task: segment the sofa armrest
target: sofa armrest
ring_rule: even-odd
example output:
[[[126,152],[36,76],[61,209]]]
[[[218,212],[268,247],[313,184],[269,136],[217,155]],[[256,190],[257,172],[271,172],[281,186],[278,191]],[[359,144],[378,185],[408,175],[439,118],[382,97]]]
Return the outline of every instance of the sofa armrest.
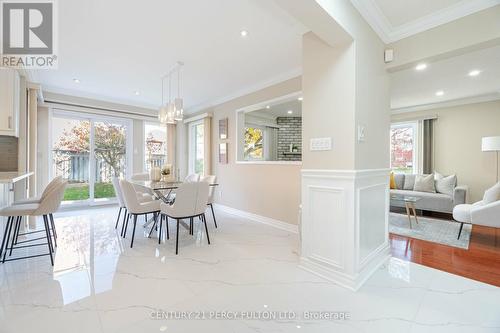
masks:
[[[500,200],[495,202],[488,204],[480,206],[472,206],[471,213],[471,223],[480,225],[485,226],[496,227],[500,227]]]
[[[453,204],[454,206],[460,204],[465,204],[467,199],[468,187],[464,185],[460,185],[462,186],[456,186],[454,190],[453,197]]]

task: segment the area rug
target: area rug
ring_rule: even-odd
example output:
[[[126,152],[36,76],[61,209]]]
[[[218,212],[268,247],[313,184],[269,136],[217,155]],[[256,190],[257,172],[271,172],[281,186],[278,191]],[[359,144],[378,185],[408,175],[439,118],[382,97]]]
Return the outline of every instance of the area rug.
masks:
[[[410,229],[409,223],[407,215],[403,214],[393,213],[389,213],[389,232],[395,234],[418,239],[432,242],[468,250],[472,226],[465,223],[460,237],[457,241],[458,232],[459,234],[460,223],[447,220],[424,217],[418,217],[418,225],[412,216],[412,229]]]

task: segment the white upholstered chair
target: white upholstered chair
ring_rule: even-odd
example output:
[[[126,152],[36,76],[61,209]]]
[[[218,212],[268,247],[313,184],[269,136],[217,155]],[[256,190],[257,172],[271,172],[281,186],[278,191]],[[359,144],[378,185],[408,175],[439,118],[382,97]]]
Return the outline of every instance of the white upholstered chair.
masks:
[[[40,203],[41,200],[55,187],[60,183],[64,180],[63,179],[62,176],[57,176],[51,181],[49,183],[45,188],[41,195],[39,196],[23,199],[18,200],[13,203],[15,205],[23,204],[36,203]]]
[[[123,234],[124,238],[126,235],[129,217],[133,218],[133,230],[131,242],[130,246],[132,249],[134,240],[137,221],[137,217],[140,215],[153,214],[156,222],[160,209],[160,202],[161,201],[157,200],[142,202],[138,199],[135,188],[134,188],[133,184],[125,180],[120,180],[120,186],[122,193],[125,206],[127,210],[127,215],[125,227]]]
[[[187,176],[186,176],[184,180],[184,182],[198,182],[200,179],[200,175],[198,174],[191,174]]]
[[[466,224],[478,225],[491,227],[500,228],[500,183],[498,183],[486,191],[482,200],[473,204],[463,204],[455,206],[453,210],[453,219],[461,223],[458,239],[459,239],[462,231],[463,225]]]
[[[54,244],[52,244],[51,229],[49,225],[49,215],[51,215],[59,209],[67,183],[67,181],[63,181],[56,185],[43,197],[39,203],[30,203],[13,205],[0,210],[0,216],[6,216],[8,218],[0,250],[0,255],[3,249],[3,257],[2,262],[6,262],[6,255],[8,250],[10,250],[9,257],[12,253],[12,250],[16,248],[14,243],[18,233],[21,219],[22,216],[42,216],[43,218],[45,231],[49,253],[45,254],[50,256],[52,266],[54,263],[52,254],[54,251]],[[14,260],[41,256],[39,255],[36,255],[13,259]],[[46,244],[34,244],[33,246]],[[9,240],[11,244],[9,248]]]
[[[217,224],[215,215],[213,207],[215,191],[215,186],[209,186],[209,193],[207,205],[210,207],[212,214],[214,222],[215,227],[217,228]],[[201,177],[200,181],[205,182],[209,184],[215,184],[218,178],[214,175],[209,175],[207,176]]]
[[[209,192],[209,185],[205,182],[187,182],[180,185],[176,192],[176,200],[172,206],[161,202],[161,211],[162,217],[160,220],[160,225],[159,232],[161,237],[161,233],[163,217],[165,217],[166,221],[167,233],[168,231],[168,219],[169,217],[176,220],[177,224],[176,233],[176,254],[178,254],[179,230],[179,224],[181,219],[190,219],[190,234],[193,234],[193,218],[199,217],[204,224],[208,243],[210,245],[210,241],[206,222],[205,213]]]

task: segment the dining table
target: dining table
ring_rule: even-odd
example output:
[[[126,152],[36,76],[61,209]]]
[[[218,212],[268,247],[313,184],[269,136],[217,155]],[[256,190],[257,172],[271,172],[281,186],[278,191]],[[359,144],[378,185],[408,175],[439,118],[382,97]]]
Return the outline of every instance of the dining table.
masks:
[[[139,180],[132,180],[131,183],[138,187],[141,187],[150,192],[159,200],[161,200],[165,203],[170,204],[172,203],[172,195],[175,189],[179,188],[184,182],[182,181],[167,181]],[[144,224],[144,228],[148,226],[154,221],[154,217],[152,217]],[[208,186],[214,187],[220,185],[217,183],[212,183]]]

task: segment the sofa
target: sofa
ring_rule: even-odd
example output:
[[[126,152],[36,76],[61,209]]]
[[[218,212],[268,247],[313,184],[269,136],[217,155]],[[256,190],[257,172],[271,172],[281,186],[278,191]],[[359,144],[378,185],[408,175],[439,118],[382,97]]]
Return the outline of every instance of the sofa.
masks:
[[[457,205],[466,203],[468,189],[467,186],[456,186],[456,176],[454,185],[444,193],[440,192],[438,187],[435,192],[427,192],[415,191],[412,186],[415,182],[417,175],[405,174],[394,174],[395,189],[390,189],[391,198],[390,201],[390,206],[395,207],[405,207],[404,202],[395,198],[398,196],[408,196],[417,197],[421,200],[416,201],[415,206],[416,209],[421,210],[452,214],[453,208]]]

